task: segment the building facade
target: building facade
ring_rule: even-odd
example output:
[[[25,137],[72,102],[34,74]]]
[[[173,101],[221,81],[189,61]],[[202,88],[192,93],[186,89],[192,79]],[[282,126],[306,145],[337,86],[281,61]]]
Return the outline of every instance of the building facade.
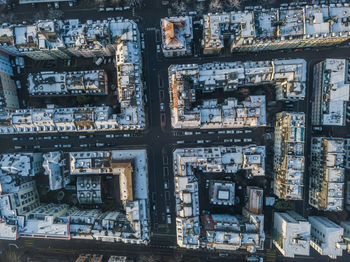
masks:
[[[182,16],[180,17],[169,17],[161,19],[161,24],[162,46],[162,51],[165,57],[184,56],[192,54],[192,42],[193,38],[192,17],[190,16]]]
[[[311,237],[310,244],[316,251],[322,255],[326,255],[335,260],[338,256],[342,256],[343,250],[347,248],[343,238],[344,229],[340,226],[329,220],[328,218],[319,216],[310,216],[308,219],[311,225]]]
[[[17,87],[14,80],[13,79],[13,71],[12,67],[10,63],[9,57],[6,53],[2,52],[0,52],[0,113],[3,112],[10,112],[15,110],[19,108],[19,104],[17,91]]]
[[[273,238],[273,242],[276,248],[281,252],[283,256],[292,258],[298,255],[309,256],[310,250],[310,236],[311,226],[309,222],[301,216],[293,211],[289,211],[285,213],[279,212],[275,212],[274,215]]]

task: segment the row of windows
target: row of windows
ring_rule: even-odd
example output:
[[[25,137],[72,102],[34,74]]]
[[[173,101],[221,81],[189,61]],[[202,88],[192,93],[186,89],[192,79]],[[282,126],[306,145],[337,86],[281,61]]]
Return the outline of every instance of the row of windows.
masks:
[[[323,237],[324,239],[325,237],[324,233],[322,233],[317,229],[313,227],[312,226],[312,230],[310,231],[314,231],[314,233],[318,235]]]
[[[37,199],[37,196],[33,196],[35,197],[32,197],[22,201],[21,204],[24,205],[28,203],[32,202]]]
[[[4,95],[6,95],[17,96],[17,92],[12,92],[4,90],[3,93],[4,91]]]

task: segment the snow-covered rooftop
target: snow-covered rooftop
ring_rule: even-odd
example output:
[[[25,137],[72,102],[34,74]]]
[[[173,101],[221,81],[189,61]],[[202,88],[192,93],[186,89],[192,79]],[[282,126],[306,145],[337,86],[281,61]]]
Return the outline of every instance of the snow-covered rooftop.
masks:
[[[309,203],[317,209],[325,211],[343,211],[344,197],[345,165],[345,140],[340,138],[313,137],[311,144],[311,155],[312,159],[311,164],[311,170],[309,192],[310,192]]]
[[[168,51],[172,52],[176,51],[178,55],[182,54],[183,55],[191,53],[191,43],[193,38],[192,23],[192,16],[182,16],[180,17],[170,17],[162,19],[161,20],[162,44],[162,49],[165,56],[168,56]]]
[[[224,47],[224,39],[230,39],[230,47],[232,51],[255,51],[265,49],[287,48],[311,45],[318,41],[321,46],[324,39],[336,39],[336,41],[344,41],[350,37],[349,30],[350,29],[349,18],[350,8],[348,3],[341,4],[294,6],[281,6],[280,8],[264,9],[260,7],[254,7],[254,10],[237,11],[218,13],[204,15],[203,36],[202,45],[205,54],[219,53]],[[298,44],[303,43],[303,45]]]
[[[107,74],[102,70],[92,70],[90,71],[66,72],[61,73],[50,71],[44,72],[32,73],[28,74],[28,86],[29,94],[33,96],[37,96],[41,95],[45,96],[56,95],[70,95],[85,94],[102,95],[106,95],[108,89]]]
[[[233,62],[202,64],[172,65],[169,68],[169,81],[170,103],[173,128],[222,128],[253,127],[266,125],[265,96],[249,96],[241,102],[237,99],[232,97],[226,98],[223,103],[218,104],[217,99],[204,100],[196,107],[190,106],[197,101],[196,92],[206,93],[213,92],[219,88],[225,91],[235,91],[242,87],[247,87],[268,84],[275,85],[277,100],[302,100],[305,96],[306,68],[306,62],[301,59],[295,59],[291,60],[256,61],[242,62]]]
[[[276,115],[274,153],[274,169],[275,173],[274,188],[274,192],[278,197],[286,199],[302,199],[303,178],[305,158],[304,155],[305,129],[305,114],[297,112],[281,112]]]
[[[189,248],[197,248],[201,247],[232,250],[246,248],[250,253],[262,248],[265,236],[263,230],[263,223],[264,219],[263,215],[255,215],[248,211],[243,212],[243,219],[238,217],[226,214],[219,214],[201,215],[202,210],[199,209],[199,200],[200,202],[198,176],[201,176],[201,172],[218,173],[235,173],[241,169],[246,169],[245,165],[241,161],[251,154],[256,156],[260,160],[255,167],[259,169],[263,175],[265,148],[251,145],[246,147],[217,147],[195,148],[178,148],[173,153],[173,164],[175,185],[176,213],[177,244],[182,247]],[[210,200],[212,204],[234,204],[234,183],[212,180],[210,188]],[[199,237],[205,232],[205,238]],[[251,165],[249,168],[255,168]]]

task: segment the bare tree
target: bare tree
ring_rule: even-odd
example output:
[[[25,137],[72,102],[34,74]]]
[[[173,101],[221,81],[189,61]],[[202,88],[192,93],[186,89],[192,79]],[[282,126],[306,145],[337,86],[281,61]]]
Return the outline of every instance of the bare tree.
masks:
[[[199,2],[199,3],[195,5],[196,11],[197,11],[199,15],[203,14],[205,10],[205,7],[203,2]]]
[[[129,1],[129,6],[136,6],[134,7],[138,6],[141,7],[141,6],[143,2],[143,0],[129,0],[128,3]]]
[[[231,7],[236,8],[234,9],[239,9],[242,3],[241,4],[241,0],[226,0],[228,6],[229,5]]]
[[[98,4],[100,6],[104,6],[105,2],[105,0],[94,0],[94,3]]]
[[[9,23],[13,24],[11,23],[16,23],[16,18],[14,14],[12,13],[7,14],[3,13],[1,14],[0,15],[0,23]]]
[[[109,0],[109,3],[112,5],[119,6],[120,5],[122,1],[120,0]]]
[[[22,256],[21,252],[16,251],[16,252],[12,250],[7,250],[9,251],[6,251],[4,255],[5,259],[4,261],[9,262],[24,262],[23,256]]]
[[[150,255],[148,256],[146,255],[142,256],[142,255],[138,257],[137,262],[155,262],[159,261],[159,257],[154,255]]]
[[[185,11],[186,11],[186,4],[183,2],[174,1],[172,4],[172,8],[175,9],[176,14],[177,13],[181,13]]]
[[[64,14],[63,11],[59,10],[50,9],[48,13],[48,18],[51,19],[60,19],[63,15]]]
[[[180,2],[179,7],[179,11],[182,12],[186,11],[187,7],[186,9],[186,5],[185,2]]]
[[[36,12],[33,16],[33,19],[34,21],[43,20],[47,17],[46,16],[42,11],[40,11]]]
[[[211,12],[220,11],[223,9],[223,5],[221,0],[211,0],[209,7],[209,8]]]

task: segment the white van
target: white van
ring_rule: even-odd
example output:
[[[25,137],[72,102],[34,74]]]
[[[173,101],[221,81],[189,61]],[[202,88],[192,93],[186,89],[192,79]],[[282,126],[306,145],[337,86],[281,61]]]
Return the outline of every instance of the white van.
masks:
[[[101,66],[101,62],[102,63],[104,59],[100,57],[101,58],[98,58],[95,62],[95,64],[99,66],[100,64]]]

